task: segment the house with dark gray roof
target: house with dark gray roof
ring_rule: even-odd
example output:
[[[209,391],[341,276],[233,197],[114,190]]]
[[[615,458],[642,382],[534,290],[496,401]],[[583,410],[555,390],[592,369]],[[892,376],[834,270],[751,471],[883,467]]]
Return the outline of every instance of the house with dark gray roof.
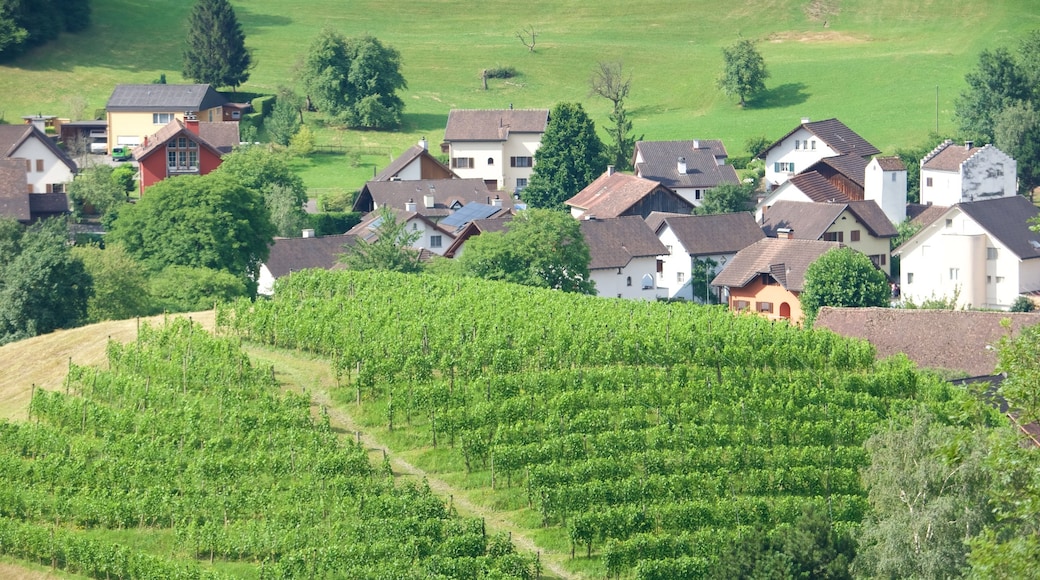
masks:
[[[828,251],[842,247],[841,243],[812,240],[801,240],[788,237],[762,239],[737,253],[729,265],[710,283],[722,289],[730,309],[736,311],[750,311],[772,320],[786,319],[799,324],[803,317],[799,296],[804,289],[805,274],[810,264]]]
[[[761,227],[767,237],[778,237],[781,232],[792,235],[796,239],[804,239],[840,242],[868,256],[881,271],[890,276],[890,242],[899,233],[874,201],[852,201],[840,203],[826,203],[778,201],[764,213]]]
[[[136,147],[141,145],[146,137],[153,134],[175,119],[183,121],[186,114],[193,113],[198,120],[205,122],[238,121],[243,107],[230,107],[226,97],[207,84],[122,84],[116,86],[106,105],[109,153],[114,146]]]
[[[961,145],[954,144],[952,140],[946,140],[921,159],[920,180],[920,199],[922,203],[944,206],[999,197],[1008,197],[1017,195],[1017,162],[1007,154],[990,144],[978,148],[970,140]]]
[[[765,237],[763,232],[749,212],[708,215],[685,215],[654,213],[647,217],[647,223],[667,250],[667,255],[663,256],[660,264],[658,283],[665,291],[667,297],[699,301],[719,301],[719,293],[709,288],[707,281],[725,269],[739,251]],[[696,277],[700,282],[694,287],[693,282]]]
[[[423,214],[410,210],[390,208],[398,224],[404,224],[405,230],[411,234],[418,234],[416,239],[410,246],[426,254],[443,255],[456,236],[452,233],[438,227],[436,223]],[[383,222],[382,212],[376,211],[368,214],[347,233],[366,243],[374,243],[379,239],[381,226]]]
[[[67,185],[71,181],[78,170],[76,163],[62,150],[58,148],[53,140],[32,123],[18,125],[0,125],[0,159],[18,160],[24,173],[25,191],[31,193],[65,193]]]
[[[1030,228],[1040,212],[1038,208],[1023,197],[1016,196],[954,204],[891,253],[900,256],[900,288],[903,299],[917,303],[933,299],[952,299],[959,308],[972,308],[1008,310],[1019,296],[1040,294],[1040,234]]]
[[[674,191],[695,206],[701,205],[706,192],[722,184],[739,185],[739,179],[734,168],[727,164],[728,154],[721,140],[686,140],[684,141],[640,141],[636,143],[633,156],[633,166],[638,177],[658,182]]]
[[[346,234],[315,237],[312,230],[305,230],[303,238],[275,238],[267,259],[260,267],[258,281],[258,294],[268,296],[272,295],[275,280],[302,270],[318,268],[328,270],[343,268],[339,260],[356,241],[355,236]]]
[[[581,220],[580,230],[589,248],[590,256],[590,275],[599,296],[633,299],[653,300],[665,296],[662,289],[656,285],[658,259],[668,251],[640,216],[622,216],[609,219],[592,218]]]
[[[757,156],[765,161],[766,167],[765,180],[770,190],[825,158],[847,155],[865,158],[880,154],[879,150],[840,121],[835,118],[813,122],[804,117],[800,124]]]
[[[539,147],[549,119],[549,111],[545,109],[534,109],[524,110],[511,108],[499,110],[464,110],[454,109],[449,112],[442,149],[450,158],[450,168],[461,178],[467,179],[474,178],[484,181],[487,189],[504,191],[511,195],[518,193],[528,184],[534,164],[534,155]]]
[[[670,188],[655,181],[617,172],[612,167],[574,196],[564,202],[570,209],[572,216],[579,219],[590,217],[605,219],[623,216],[637,216],[644,218],[653,212],[691,213],[695,206]]]
[[[476,202],[509,210],[514,208],[514,199],[508,193],[488,190],[483,180],[474,178],[467,179],[452,179],[397,181],[368,181],[359,192],[351,211],[367,213],[382,207],[387,207],[421,214],[435,222],[454,213],[469,203]]]
[[[444,252],[443,256],[447,258],[455,258],[460,256],[464,248],[465,243],[472,237],[486,233],[495,232],[504,232],[507,226],[514,217],[514,213],[507,212],[488,219],[476,219],[469,222],[460,230],[455,233],[455,238]]]
[[[373,181],[411,181],[425,179],[450,179],[458,177],[453,171],[429,153],[427,140],[424,136],[418,144],[411,147],[396,158],[373,178]]]

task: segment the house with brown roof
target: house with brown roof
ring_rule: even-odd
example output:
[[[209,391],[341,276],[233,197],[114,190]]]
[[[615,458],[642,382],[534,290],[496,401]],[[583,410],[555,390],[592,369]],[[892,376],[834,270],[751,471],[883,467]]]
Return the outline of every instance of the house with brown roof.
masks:
[[[710,284],[722,288],[730,309],[734,311],[750,311],[772,320],[786,319],[800,324],[803,317],[799,296],[804,289],[805,274],[810,264],[828,251],[841,247],[841,243],[812,240],[804,240],[782,237],[778,238],[764,238],[737,253],[729,264]]]
[[[140,165],[140,188],[142,195],[148,187],[168,177],[179,175],[205,175],[220,167],[223,155],[229,154],[240,141],[238,122],[201,122],[189,115],[184,120],[174,119],[156,133],[145,138],[141,146],[133,150],[133,157]]]
[[[900,257],[900,288],[903,299],[919,303],[929,299],[956,298],[956,307],[1007,310],[1019,296],[1040,293],[1040,234],[1031,230],[1031,221],[1040,214],[1040,210],[1021,195],[955,204],[892,252]]]
[[[651,300],[666,296],[656,283],[658,258],[668,251],[644,220],[637,216],[623,216],[609,219],[590,218],[580,221],[580,230],[589,248],[590,256],[589,272],[598,295],[604,297]]]
[[[18,159],[25,177],[24,187],[26,192],[39,194],[48,193],[64,193],[68,183],[72,181],[78,169],[77,164],[34,124],[0,125],[0,159]]]
[[[418,232],[420,237],[410,246],[428,254],[442,255],[454,239],[455,235],[437,226],[435,222],[426,216],[413,210],[408,210],[393,208],[394,215],[399,224],[404,223],[406,231],[413,233]],[[356,225],[346,233],[364,242],[373,243],[379,239],[379,227],[382,223],[381,212],[370,212]]]
[[[962,146],[954,144],[952,140],[945,140],[921,160],[920,179],[920,203],[945,206],[1000,197],[1009,197],[1017,194],[1017,163],[1013,158],[992,145],[977,147],[969,140]]]
[[[420,214],[436,222],[452,214],[471,202],[478,202],[508,210],[514,209],[514,198],[506,193],[488,190],[483,180],[476,178],[463,178],[461,179],[449,179],[401,181],[370,181],[365,184],[355,200],[352,211],[367,213],[382,207],[388,207]]]
[[[801,124],[756,156],[765,161],[766,169],[765,180],[770,190],[825,158],[846,155],[867,158],[881,153],[878,149],[838,120],[834,118],[813,122],[803,117]]]
[[[822,240],[842,243],[868,256],[877,267],[889,277],[891,241],[899,233],[874,201],[852,201],[841,203],[825,203],[781,201],[774,204],[765,214],[761,226],[766,236],[776,238],[782,232],[797,239]]]
[[[455,233],[455,238],[444,252],[443,256],[447,258],[456,258],[461,255],[465,244],[470,238],[484,233],[499,232],[504,232],[507,226],[511,221],[515,214],[511,212],[507,212],[491,218],[473,220],[469,222],[460,230]]]
[[[711,189],[723,184],[739,185],[740,181],[734,168],[727,164],[728,154],[721,140],[686,140],[684,141],[640,141],[636,143],[633,156],[633,164],[636,176],[661,183],[695,206],[701,205],[705,194]]]
[[[629,215],[644,218],[654,212],[690,213],[695,206],[669,188],[655,181],[617,172],[611,167],[599,177],[571,198],[564,202],[570,209],[572,216],[579,219],[590,217],[605,219]]]
[[[343,268],[340,262],[340,258],[356,240],[355,236],[346,234],[315,237],[312,230],[304,230],[304,236],[299,238],[275,238],[267,259],[260,267],[258,281],[258,294],[268,296],[272,295],[275,280],[301,270],[318,268],[328,270]]]
[[[426,179],[433,180],[458,178],[453,171],[429,153],[427,140],[424,136],[419,142],[394,159],[391,163],[374,177],[372,181],[410,181]]]
[[[697,301],[721,301],[717,291],[712,291],[707,283],[731,263],[737,253],[766,236],[749,212],[727,214],[705,215],[650,214],[646,221],[668,252],[662,256],[658,272],[658,284],[664,289],[666,297]],[[693,287],[694,275],[703,280],[704,287]]]
[[[146,137],[153,134],[176,119],[183,121],[186,114],[193,113],[196,119],[203,122],[238,121],[244,108],[230,105],[226,97],[207,84],[120,84],[115,87],[106,105],[109,155],[113,146],[137,147],[142,145]]]
[[[473,178],[483,180],[490,191],[502,190],[512,194],[520,192],[528,184],[534,164],[534,155],[539,147],[549,119],[549,111],[544,109],[523,110],[510,108],[503,110],[465,110],[453,109],[449,113],[442,150],[450,158],[450,168],[461,178],[468,179]]]

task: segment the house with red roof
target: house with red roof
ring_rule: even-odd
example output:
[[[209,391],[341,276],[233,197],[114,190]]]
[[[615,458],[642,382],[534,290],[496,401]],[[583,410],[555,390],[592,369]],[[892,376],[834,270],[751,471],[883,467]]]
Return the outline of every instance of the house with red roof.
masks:
[[[232,151],[233,147],[239,143],[239,122],[200,122],[190,115],[184,121],[175,118],[153,135],[144,138],[142,145],[134,150],[133,155],[140,166],[140,186],[142,195],[148,187],[168,177],[179,175],[205,175],[215,170],[221,163],[222,156]]]
[[[631,215],[646,218],[652,211],[691,214],[694,205],[669,188],[655,181],[617,172],[608,166],[608,170],[565,203],[570,209],[572,216],[578,219],[590,217],[605,219]]]
[[[756,156],[765,161],[767,188],[772,189],[824,159],[844,155],[865,158],[880,154],[879,150],[836,118],[813,122],[804,117],[801,123],[787,134]]]

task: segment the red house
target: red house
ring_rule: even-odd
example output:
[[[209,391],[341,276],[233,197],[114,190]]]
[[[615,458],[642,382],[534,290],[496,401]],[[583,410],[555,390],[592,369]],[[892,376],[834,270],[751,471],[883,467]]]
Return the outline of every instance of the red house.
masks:
[[[182,122],[176,118],[153,135],[145,138],[141,146],[135,149],[134,157],[140,164],[140,184],[142,196],[145,189],[168,177],[178,175],[205,175],[219,167],[223,155],[229,153],[234,145],[239,143],[239,126],[237,122],[201,122],[189,117]]]

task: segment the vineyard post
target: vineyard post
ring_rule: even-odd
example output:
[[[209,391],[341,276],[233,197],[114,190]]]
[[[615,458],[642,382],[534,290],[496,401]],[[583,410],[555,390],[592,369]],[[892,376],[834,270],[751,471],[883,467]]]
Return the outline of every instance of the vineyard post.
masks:
[[[32,409],[35,396],[36,386],[34,382],[31,387],[30,401],[28,409],[27,421],[31,421],[32,417]]]
[[[69,393],[69,388],[71,380],[72,361],[72,357],[70,355],[68,362],[68,366],[65,384],[65,393],[67,397]]]

